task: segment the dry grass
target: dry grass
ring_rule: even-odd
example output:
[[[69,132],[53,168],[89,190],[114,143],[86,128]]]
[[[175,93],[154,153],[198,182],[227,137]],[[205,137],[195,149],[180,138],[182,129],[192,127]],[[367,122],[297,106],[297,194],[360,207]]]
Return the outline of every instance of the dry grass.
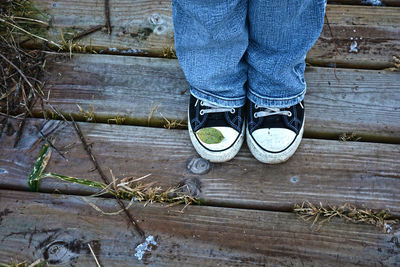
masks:
[[[42,267],[49,266],[46,261],[42,259],[38,259],[30,264],[27,263],[27,261],[19,262],[21,261],[10,261],[12,262],[8,264],[4,263],[0,263],[0,267]]]
[[[108,185],[104,183],[62,175],[50,172],[48,173],[43,173],[51,157],[51,147],[46,144],[41,151],[34,165],[28,180],[28,185],[32,191],[39,191],[39,185],[41,180],[45,178],[52,178],[62,180],[68,182],[100,189],[96,196],[108,193],[119,199],[131,200],[141,202],[145,202],[145,205],[155,202],[160,203],[169,203],[170,205],[185,204],[186,206],[193,203],[200,204],[199,200],[186,184],[180,184],[174,187],[164,189],[153,182],[144,183],[143,181],[152,175],[149,174],[138,178],[136,177],[127,177],[120,179],[116,178],[111,170],[110,171],[112,182]]]
[[[107,123],[111,124],[115,124],[120,125],[124,124],[126,120],[127,119],[119,114],[117,114],[115,118],[111,119],[109,119],[108,118]]]
[[[92,42],[91,38],[90,41],[89,45],[83,45],[78,42],[74,37],[68,39],[66,38],[62,29],[60,29],[60,33],[61,41],[62,45],[58,48],[61,50],[69,52],[70,58],[72,57],[73,52],[88,53],[97,53],[94,49],[93,51]]]
[[[147,121],[148,126],[150,126],[151,119],[152,119],[154,114],[157,110],[159,106],[159,104],[157,103],[153,105],[153,103],[151,103],[150,106],[150,111],[148,116]]]
[[[397,70],[400,70],[400,56],[393,56],[393,61],[394,65]]]
[[[168,120],[164,115],[160,113],[160,114],[163,118],[165,122],[164,127],[164,128],[168,129],[185,128],[189,125],[188,124],[181,120],[180,121],[176,120]]]
[[[124,199],[132,199],[132,198],[136,201],[145,202],[145,206],[149,203],[170,203],[171,205],[184,204],[188,205],[194,203],[199,204],[199,202],[193,195],[188,186],[184,185],[180,185],[173,187],[163,189],[154,182],[144,183],[142,181],[150,176],[150,174],[138,178],[132,177],[128,177],[121,179],[120,183],[114,183],[113,190],[117,197]],[[114,181],[116,180],[114,176]]]
[[[0,7],[0,114],[13,118],[23,118],[28,114],[32,116],[31,108],[35,104],[38,97],[48,104],[48,99],[44,101],[45,97],[41,89],[44,85],[41,80],[45,64],[45,60],[44,56],[45,52],[49,48],[61,51],[69,51],[71,56],[73,51],[86,52],[93,52],[90,44],[89,47],[80,45],[75,41],[82,33],[70,39],[65,39],[61,30],[61,43],[57,43],[48,39],[47,38],[51,18],[39,10],[35,8],[31,0],[2,0]],[[31,50],[21,47],[30,40],[36,43],[43,43],[42,50]],[[93,28],[99,31],[101,25]]]
[[[171,47],[164,47],[162,52],[164,57],[169,58],[177,58],[175,50]]]
[[[358,136],[354,133],[344,133],[339,136],[339,141],[344,141],[342,142],[349,141],[360,141],[362,138]]]
[[[320,230],[324,223],[329,222],[333,218],[341,218],[353,223],[362,223],[374,225],[379,228],[388,233],[392,230],[392,225],[400,222],[396,219],[393,219],[393,217],[388,211],[384,210],[377,212],[367,208],[357,208],[354,206],[347,203],[341,206],[333,206],[329,205],[324,207],[321,202],[319,206],[313,204],[309,202],[299,205],[295,205],[294,212],[298,213],[302,219],[308,221],[312,221],[312,226],[318,225],[316,230]]]
[[[13,1],[2,1],[0,9],[0,53],[1,57],[0,62],[0,112],[8,117],[22,117],[27,113],[31,115],[31,107],[36,100],[37,95],[42,93],[41,88],[44,85],[40,82],[44,64],[43,55],[42,51],[34,50],[27,50],[20,47],[20,43],[27,40],[38,39],[50,43],[49,41],[40,36],[44,30],[48,25],[47,18],[34,8],[30,2],[25,0],[17,0]]]
[[[96,122],[94,111],[95,113],[95,110],[93,101],[95,101],[92,98],[92,104],[91,102],[90,107],[88,111],[84,110],[80,105],[76,104],[78,108],[80,113],[87,122]]]
[[[62,46],[50,40],[46,39],[48,27],[50,26],[50,17],[39,10],[35,8],[31,0],[1,0],[0,15],[0,35],[8,37],[5,39],[12,39],[16,41],[16,43],[23,43],[30,40],[38,40],[46,42],[50,45],[60,49]]]

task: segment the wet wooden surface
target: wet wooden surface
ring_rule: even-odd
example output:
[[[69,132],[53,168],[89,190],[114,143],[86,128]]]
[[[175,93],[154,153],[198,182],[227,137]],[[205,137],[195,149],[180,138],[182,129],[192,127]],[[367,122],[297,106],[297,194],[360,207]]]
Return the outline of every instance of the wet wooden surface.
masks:
[[[335,63],[340,66],[363,68],[384,68],[393,66],[393,56],[400,55],[400,9],[396,7],[390,7],[338,5],[327,5],[327,15],[332,32],[332,35],[326,22],[320,38],[306,58],[309,63],[324,66],[331,66]],[[113,31],[110,37],[105,30],[90,35],[79,41],[81,45],[91,47],[102,53],[115,53],[128,55],[140,55],[163,56],[166,49],[174,46],[173,38],[174,34],[171,13],[171,1],[167,0],[156,1],[150,0],[131,1],[127,0],[118,0],[111,3],[111,22],[113,26]],[[52,18],[52,27],[48,32],[50,40],[61,41],[61,30],[66,39],[95,26],[105,23],[103,2],[95,0],[81,1],[62,0],[55,2],[51,0],[33,1],[39,9]],[[355,45],[356,41],[356,51],[351,52],[350,46]]]
[[[142,240],[132,234],[125,222],[118,216],[102,216],[78,196],[55,195],[9,191],[0,191],[0,201],[2,205],[0,221],[1,226],[0,237],[2,248],[0,252],[0,261],[8,261],[11,254],[16,259],[33,261],[41,257],[58,266],[68,265],[79,266],[96,266],[88,246],[90,245],[102,266],[141,266],[145,265],[168,266],[248,266],[252,265],[307,266],[374,266],[378,265],[395,266],[400,260],[398,244],[400,233],[398,228],[392,229],[391,233],[386,233],[374,226],[351,224],[336,219],[326,223],[318,232],[310,229],[310,222],[304,222],[292,213],[235,209],[227,208],[190,206],[183,213],[179,213],[179,207],[169,208],[154,204],[144,208],[142,204],[134,204],[131,210],[148,237],[153,235],[156,243],[151,246],[152,250],[145,253],[142,260],[138,260],[136,248]],[[88,198],[104,211],[116,211],[118,207],[113,199]]]
[[[328,0],[328,3],[333,4],[343,4],[356,5],[383,6],[400,6],[400,1],[398,0]]]
[[[177,60],[140,57],[133,57],[110,55],[76,55],[71,59],[67,57],[48,57],[47,64],[45,95],[49,94],[51,102],[65,114],[72,113],[84,120],[77,104],[86,111],[91,111],[91,104],[94,109],[94,114],[98,121],[105,122],[118,116],[125,119],[124,124],[146,125],[162,125],[167,122],[164,117],[170,121],[187,122],[187,107],[189,92],[187,83]],[[400,76],[398,72],[379,70],[336,69],[328,68],[309,67],[306,72],[307,86],[307,94],[305,100],[305,104],[307,108],[305,134],[312,137],[328,137],[337,139],[340,134],[347,132],[352,132],[368,140],[400,143],[400,125],[397,120],[400,116]],[[39,102],[35,109],[37,113],[41,111]]]
[[[47,56],[46,83],[45,92],[54,106],[81,121],[87,120],[79,111],[77,104],[87,111],[94,107],[95,123],[79,122],[80,126],[103,170],[109,178],[110,168],[117,177],[152,175],[146,180],[167,188],[183,182],[204,201],[204,206],[190,206],[181,214],[182,206],[169,208],[156,204],[144,207],[142,203],[135,203],[130,211],[148,236],[154,236],[157,244],[139,260],[136,254],[141,241],[132,231],[123,216],[106,216],[90,207],[80,196],[94,194],[94,189],[47,178],[40,183],[41,193],[28,192],[27,179],[44,143],[38,130],[47,135],[62,122],[51,119],[46,125],[43,119],[28,119],[19,144],[13,148],[20,120],[0,118],[0,264],[15,260],[31,262],[43,257],[55,266],[96,266],[88,247],[90,243],[102,266],[251,266],[397,266],[400,261],[399,225],[387,232],[370,225],[347,223],[343,220],[332,220],[318,232],[292,212],[294,205],[309,201],[314,204],[339,205],[346,203],[375,210],[387,209],[400,219],[400,123],[400,72],[382,68],[393,67],[393,56],[400,56],[400,7],[399,0],[382,0],[388,7],[371,7],[359,0],[328,1],[327,13],[332,35],[327,22],[319,40],[307,56],[307,61],[315,66],[306,70],[308,89],[306,100],[306,136],[296,154],[285,164],[269,166],[253,159],[245,144],[234,160],[221,164],[210,164],[198,158],[189,140],[186,130],[170,130],[161,128],[166,119],[185,123],[188,86],[176,60],[150,57],[161,57],[173,47],[173,31],[170,0],[112,0],[111,7],[112,36],[108,36],[104,29],[79,41],[79,45],[97,50],[102,55]],[[52,26],[48,33],[50,39],[61,41],[61,28],[66,37],[105,22],[103,0],[70,1],[35,0],[36,6],[51,18]],[[70,124],[62,124],[51,136],[65,160],[55,150],[45,171],[102,181]],[[115,200],[107,197],[89,199],[106,212],[120,210]],[[369,142],[338,142],[338,135],[344,132],[353,132]],[[110,125],[118,119],[129,125]],[[41,109],[38,105],[34,110],[37,117]],[[349,51],[356,44],[357,51]],[[342,68],[329,68],[335,64]]]
[[[362,207],[377,209],[388,209],[395,214],[400,214],[400,199],[398,195],[400,184],[400,145],[353,142],[343,142],[328,140],[304,139],[298,151],[287,163],[278,165],[268,165],[257,162],[251,155],[245,145],[233,161],[221,164],[214,164],[204,167],[201,161],[188,169],[188,163],[196,154],[190,142],[187,132],[183,130],[87,123],[80,123],[83,132],[104,172],[110,177],[110,168],[118,178],[130,176],[140,177],[152,173],[147,181],[156,183],[166,189],[184,181],[210,205],[277,210],[291,210],[294,205],[307,201],[317,204],[341,205],[347,202]],[[16,134],[10,135],[3,133],[0,143],[5,153],[0,156],[0,168],[4,170],[0,177],[0,188],[12,188],[27,191],[27,179],[43,143],[38,144],[39,135],[37,128],[41,129],[44,120],[32,119],[28,123],[19,147],[15,150],[12,146]],[[64,175],[101,181],[99,176],[71,126],[65,126],[54,133],[56,145],[65,155],[67,162],[54,152],[46,170]],[[61,192],[67,194],[87,194],[95,192],[90,188],[57,181],[49,178],[41,182],[41,190],[47,192]],[[46,133],[53,129],[59,121],[46,124],[42,132]],[[204,174],[192,173],[200,170],[208,172]]]

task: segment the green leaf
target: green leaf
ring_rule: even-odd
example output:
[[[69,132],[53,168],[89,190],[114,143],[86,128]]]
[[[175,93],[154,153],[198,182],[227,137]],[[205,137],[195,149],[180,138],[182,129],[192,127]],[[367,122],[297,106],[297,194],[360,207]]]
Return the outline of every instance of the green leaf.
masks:
[[[28,179],[28,185],[31,191],[39,192],[39,183],[41,179],[49,177],[58,179],[72,183],[84,185],[96,188],[107,188],[106,184],[84,179],[77,178],[53,173],[52,172],[42,174],[47,165],[50,159],[51,155],[51,149],[47,143],[41,151],[38,158],[35,163],[32,171]]]
[[[87,179],[78,178],[67,176],[57,174],[53,173],[49,172],[51,173],[46,173],[41,176],[40,179],[49,177],[52,178],[58,179],[72,183],[89,186],[91,187],[98,188],[106,188],[107,186],[106,184],[89,180]]]
[[[41,178],[41,176],[51,156],[51,150],[48,144],[45,144],[40,153],[38,158],[35,163],[31,172],[28,179],[28,185],[30,190],[38,192],[39,190],[39,182]]]
[[[198,131],[197,130],[197,135],[201,141],[207,144],[216,144],[221,143],[224,138],[223,134],[217,129],[213,128],[203,128]]]

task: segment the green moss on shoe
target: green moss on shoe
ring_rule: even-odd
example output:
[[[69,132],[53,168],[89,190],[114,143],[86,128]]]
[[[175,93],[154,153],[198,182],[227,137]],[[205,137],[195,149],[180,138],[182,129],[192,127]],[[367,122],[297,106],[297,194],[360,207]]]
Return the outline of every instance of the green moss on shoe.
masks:
[[[218,129],[212,128],[204,128],[197,131],[197,135],[199,139],[203,142],[207,144],[216,144],[221,143],[224,138],[223,134]]]

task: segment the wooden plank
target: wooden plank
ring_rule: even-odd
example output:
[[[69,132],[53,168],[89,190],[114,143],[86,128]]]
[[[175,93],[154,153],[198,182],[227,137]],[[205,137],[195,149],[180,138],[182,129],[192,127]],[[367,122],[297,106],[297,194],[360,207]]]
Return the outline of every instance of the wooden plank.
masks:
[[[359,5],[365,5],[384,6],[400,6],[400,1],[398,0],[328,0],[328,3],[333,4],[340,4]]]
[[[196,154],[190,142],[187,132],[183,130],[171,130],[156,128],[86,123],[80,123],[81,128],[105,173],[110,177],[110,168],[117,177],[135,176],[139,177],[151,173],[148,182],[154,181],[165,189],[181,182],[188,184],[195,191],[210,205],[276,210],[291,210],[295,204],[307,201],[318,204],[321,202],[325,204],[340,205],[347,202],[360,207],[364,206],[373,209],[388,209],[395,214],[400,214],[400,198],[398,192],[400,185],[400,146],[386,144],[330,141],[326,140],[305,139],[296,153],[287,163],[278,165],[268,165],[256,162],[245,145],[233,161],[221,164],[211,164],[206,174],[191,173],[197,168],[188,168],[188,163]],[[41,128],[43,120],[29,119],[18,149],[12,147],[16,135],[5,129],[0,141],[2,152],[0,158],[0,188],[27,190],[27,179],[42,145],[36,145],[40,135],[37,128]],[[59,130],[55,134],[57,147],[64,152],[68,161],[63,160],[57,153],[53,153],[47,169],[55,173],[101,181],[73,129],[69,126]],[[43,192],[59,192],[71,194],[89,194],[95,192],[86,187],[63,183],[53,179],[44,179],[40,187]],[[58,121],[46,124],[44,133],[49,132]]]
[[[145,207],[141,204],[135,204],[131,210],[148,236],[154,236],[156,244],[140,261],[136,255],[136,248],[141,241],[127,229],[126,223],[117,216],[104,216],[90,207],[78,196],[40,194],[11,191],[0,191],[0,211],[2,211],[0,239],[0,262],[8,262],[11,258],[31,262],[40,258],[48,259],[52,265],[95,266],[95,262],[87,244],[90,244],[102,266],[141,266],[149,264],[153,266],[248,266],[252,265],[285,266],[357,266],[396,265],[400,259],[400,251],[398,245],[400,232],[397,227],[389,234],[369,225],[345,223],[339,220],[329,222],[319,231],[310,230],[310,223],[302,221],[294,213],[247,210],[225,208],[189,206],[183,214],[178,212],[179,208],[167,208],[155,204]],[[100,208],[108,211],[118,209],[113,199],[89,198]]]
[[[165,124],[166,120],[187,121],[188,85],[177,60],[151,58],[102,55],[75,55],[72,59],[59,57],[47,59],[46,94],[50,91],[50,101],[64,113],[73,113],[77,119],[84,119],[78,109],[76,103],[88,112],[93,104],[96,121],[104,122],[117,116],[124,117],[127,124],[159,126]],[[306,72],[308,92],[305,101],[307,112],[305,135],[311,137],[323,137],[336,138],[344,132],[353,132],[370,141],[400,142],[400,125],[398,121],[400,114],[400,76],[397,72],[372,70],[336,69],[336,79],[334,69],[309,67]],[[35,111],[38,117],[41,110],[41,106],[37,104]],[[155,107],[151,120],[147,120]]]
[[[326,24],[319,40],[307,56],[308,63],[326,66],[333,66],[334,62],[339,66],[363,68],[384,68],[393,66],[393,56],[400,55],[400,9],[393,7],[382,7],[327,5],[327,15],[335,42],[332,38],[329,28]],[[113,26],[113,32],[110,37],[105,31],[94,33],[78,42],[83,46],[89,46],[102,53],[111,53],[137,55],[163,56],[165,50],[174,46],[171,1],[167,0],[156,1],[150,0],[131,1],[127,0],[116,0],[111,5],[111,22]],[[52,18],[52,27],[48,33],[50,40],[61,41],[61,29],[66,38],[71,37],[94,26],[105,23],[103,2],[95,0],[82,1],[74,0],[63,0],[55,2],[51,0],[36,0],[34,5]],[[350,47],[356,40],[358,52],[350,52]],[[335,41],[339,52],[336,56]]]
[[[326,66],[334,66],[336,61],[337,66],[359,68],[385,68],[393,66],[393,56],[399,55],[400,31],[400,9],[395,7],[391,8],[387,7],[382,8],[374,7],[346,6],[327,6],[327,15],[332,32],[330,32],[326,20],[323,32],[317,42],[307,55],[307,61],[312,64]],[[356,46],[357,51],[351,49],[351,45]],[[335,47],[336,42],[337,53]]]

